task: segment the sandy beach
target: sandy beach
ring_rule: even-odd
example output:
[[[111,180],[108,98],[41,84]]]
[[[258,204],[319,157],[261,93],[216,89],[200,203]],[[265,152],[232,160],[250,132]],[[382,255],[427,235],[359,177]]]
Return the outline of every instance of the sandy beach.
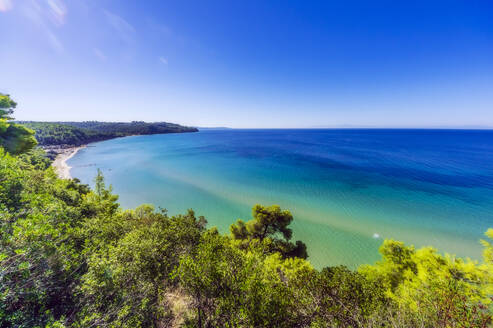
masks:
[[[85,148],[85,146],[81,146],[79,147],[74,147],[63,149],[56,157],[52,164],[58,176],[63,179],[71,179],[70,170],[71,168],[66,162],[77,153],[80,149]]]

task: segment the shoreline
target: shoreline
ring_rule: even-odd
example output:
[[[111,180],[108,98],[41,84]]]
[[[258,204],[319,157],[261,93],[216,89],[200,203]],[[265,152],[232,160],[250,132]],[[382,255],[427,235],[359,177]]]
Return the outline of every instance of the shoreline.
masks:
[[[52,164],[54,168],[55,172],[59,178],[64,179],[72,179],[70,172],[71,167],[66,163],[69,159],[73,157],[79,150],[86,147],[86,145],[81,145],[83,146],[65,148],[60,150],[60,151],[55,158]]]
[[[41,145],[41,148],[47,153],[49,158],[53,160],[51,165],[59,178],[64,179],[72,179],[70,172],[71,167],[66,163],[69,159],[73,157],[79,150],[88,146],[88,144],[77,146],[66,144],[62,144],[58,145]],[[89,144],[92,143],[110,140],[120,138],[149,135],[164,134],[172,134],[170,133],[154,133],[152,134],[134,134],[122,136],[113,137],[105,139],[99,140],[90,141]],[[179,132],[182,133],[189,133],[188,132]],[[197,131],[189,131],[192,132],[199,132]]]
[[[198,130],[196,131],[173,132],[163,133],[137,134],[133,134],[120,136],[116,136],[99,140],[94,140],[79,146],[75,146],[67,144],[51,145],[39,145],[47,153],[49,158],[53,160],[51,165],[59,178],[64,179],[72,179],[70,172],[71,167],[65,162],[73,157],[81,148],[86,148],[88,144],[97,142],[105,141],[120,138],[139,136],[154,135],[168,134],[183,133],[188,133],[199,132]]]

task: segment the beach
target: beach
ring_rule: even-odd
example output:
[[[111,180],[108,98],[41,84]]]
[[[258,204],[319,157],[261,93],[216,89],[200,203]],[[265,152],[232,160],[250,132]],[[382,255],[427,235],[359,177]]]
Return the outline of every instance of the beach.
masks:
[[[68,148],[60,149],[58,154],[52,164],[58,176],[63,179],[71,179],[70,171],[71,167],[67,165],[67,161],[71,158],[81,149],[87,146],[80,146],[78,147],[72,147]]]

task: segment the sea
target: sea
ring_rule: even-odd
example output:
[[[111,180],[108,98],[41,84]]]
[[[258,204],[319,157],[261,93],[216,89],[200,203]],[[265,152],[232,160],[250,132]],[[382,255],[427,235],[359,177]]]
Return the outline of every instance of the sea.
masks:
[[[345,265],[351,268],[376,262],[381,258],[378,249],[385,239],[399,240],[416,247],[432,246],[439,252],[480,260],[482,252],[480,241],[489,227],[493,227],[493,130],[351,129],[219,129],[188,133],[124,137],[91,144],[68,160],[72,176],[92,186],[98,169],[102,170],[107,184],[111,184],[123,208],[130,209],[144,203],[168,210],[169,215],[185,213],[189,208],[206,217],[209,228],[214,226],[224,233],[229,233],[229,226],[239,218],[245,221],[251,219],[251,209],[254,204],[279,205],[293,214],[293,240],[301,240],[307,244],[309,259],[315,268],[336,265]]]

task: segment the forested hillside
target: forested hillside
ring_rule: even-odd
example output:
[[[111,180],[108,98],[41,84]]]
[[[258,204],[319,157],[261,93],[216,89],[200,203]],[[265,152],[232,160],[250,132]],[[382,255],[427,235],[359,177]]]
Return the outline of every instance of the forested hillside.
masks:
[[[166,212],[144,204],[132,210],[123,210],[118,204],[118,198],[106,184],[100,172],[96,177],[94,190],[76,180],[64,180],[57,178],[42,150],[29,147],[14,153],[4,146],[24,142],[17,135],[0,132],[0,308],[0,327],[325,327],[489,327],[492,322],[493,304],[493,244],[484,240],[484,258],[481,263],[439,254],[432,248],[417,249],[397,241],[387,240],[380,247],[381,259],[377,264],[362,266],[355,272],[339,265],[316,270],[309,264],[309,251],[302,241],[293,241],[290,226],[293,220],[291,213],[276,206],[254,205],[251,219],[246,222],[239,220],[231,225],[230,234],[221,234],[191,210],[182,215],[170,216]],[[487,232],[487,238],[493,238],[493,229]]]
[[[66,145],[77,146],[93,142],[119,137],[134,135],[142,135],[172,133],[193,132],[199,131],[195,128],[187,127],[171,123],[163,122],[150,123],[142,122],[99,122],[95,121],[81,122],[41,122],[19,121],[17,123],[35,131],[35,136],[41,146],[57,145]]]

